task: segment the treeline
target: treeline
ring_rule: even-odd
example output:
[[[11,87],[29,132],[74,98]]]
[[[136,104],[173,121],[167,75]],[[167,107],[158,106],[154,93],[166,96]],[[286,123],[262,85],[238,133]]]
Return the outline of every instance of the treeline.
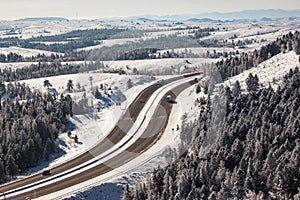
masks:
[[[156,53],[158,49],[154,48],[145,48],[143,49],[138,49],[126,52],[121,55],[118,56],[117,60],[136,60],[149,59],[153,59],[157,57],[153,54]]]
[[[138,49],[126,52],[118,56],[117,60],[134,60],[153,59],[173,58],[195,58],[200,56],[198,55],[197,55],[186,49],[184,52],[176,52],[176,54],[174,50],[169,51],[169,50],[161,52],[159,50],[155,48],[147,48],[143,49]]]
[[[9,68],[0,69],[0,80],[3,81],[7,82],[37,78],[56,76],[60,75],[73,74],[101,69],[105,72],[108,72],[104,69],[108,67],[104,65],[104,64],[98,61],[94,62],[93,62],[81,64],[63,64],[59,62],[48,62],[50,63],[45,62],[36,64],[31,64],[30,66],[21,68],[16,68],[18,69],[13,70]],[[114,72],[108,71],[111,73],[118,73],[118,71],[112,71]]]
[[[109,47],[105,46],[100,49],[94,50],[91,52],[89,52],[89,59],[92,60],[117,60],[124,55],[129,52],[138,52],[140,48],[141,49],[173,49],[180,48],[199,47],[199,43],[191,36],[180,36],[176,34],[172,35],[170,35],[166,36],[166,35],[155,38],[146,39],[142,39],[136,42],[129,42],[125,44],[115,45]]]
[[[71,41],[61,42],[54,42],[50,44],[47,44],[43,42],[36,41],[31,41],[28,39],[25,40],[17,38],[0,38],[0,47],[4,47],[17,46],[23,48],[35,49],[49,51],[56,52],[60,52],[64,53],[65,52],[69,52],[77,49],[100,44],[100,42],[89,38],[85,38]]]
[[[220,72],[223,79],[227,79],[229,77],[234,76],[243,72],[251,68],[256,66],[266,60],[280,53],[285,53],[294,50],[296,54],[300,54],[300,32],[296,31],[293,35],[291,32],[285,35],[273,42],[251,53],[246,53],[242,52],[239,56],[234,56],[218,62],[216,64]]]
[[[213,123],[211,114],[212,102],[208,98],[196,122],[182,129],[181,137],[191,139],[194,134],[192,146],[187,146],[186,153],[164,168],[156,168],[152,175],[148,177],[146,183],[137,183],[133,192],[129,187],[125,187],[123,199],[224,199],[300,199],[300,193],[300,119],[300,78],[299,67],[285,76],[284,83],[275,92],[271,87],[258,90],[252,90],[246,94],[242,94],[239,90],[237,96],[230,88],[226,88],[226,96],[228,100],[227,115],[220,123]],[[206,155],[202,154],[201,150],[211,126],[216,126],[220,136],[216,142]]]
[[[201,30],[201,28],[195,31],[194,36],[195,39],[198,39],[209,36],[210,35],[212,34],[209,32],[213,32],[217,30],[218,29],[213,28],[209,28],[209,27],[207,28],[202,28]]]
[[[62,62],[79,61],[83,61],[87,59],[88,55],[89,54],[85,51],[74,51],[70,52],[67,52],[63,54],[53,53],[52,53],[48,56],[43,53],[40,53],[36,55],[27,57],[16,53],[11,52],[7,54],[0,54],[0,63],[4,63],[23,62]]]
[[[108,39],[112,37],[118,38],[117,35],[121,33],[127,29],[121,29],[113,28],[109,29],[105,28],[106,29],[90,29],[80,30],[76,30],[62,34],[55,35],[49,36],[41,36],[35,37],[28,39],[28,41],[33,42],[63,42],[68,40],[71,41],[81,40],[85,38],[87,38],[95,40],[104,40]]]
[[[4,38],[0,38],[0,47],[5,47],[16,46],[24,48],[36,49],[57,52],[70,52],[77,49],[100,44],[100,40],[105,40],[112,37],[117,37],[116,35],[126,30],[124,29],[117,29],[114,28],[110,29],[99,29],[77,30],[62,34],[51,36],[42,36],[34,37],[27,39],[21,39],[16,37]],[[47,45],[45,42],[53,42]]]
[[[21,62],[23,61],[23,57],[21,55],[14,53],[10,52],[10,53],[6,55],[7,54],[0,54],[0,61],[1,63],[12,62]]]
[[[220,57],[227,58],[230,56],[234,56],[239,54],[239,50],[227,52],[218,52],[215,50],[211,51],[213,52],[207,51],[206,53],[198,54],[193,53],[192,50],[188,50],[186,47],[183,51],[175,51],[174,49],[165,51],[159,51],[159,49],[153,48],[147,48],[143,49],[138,49],[126,52],[120,55],[115,59],[118,60],[132,60],[153,59],[174,58],[209,58],[213,59],[220,58]]]
[[[0,106],[0,158],[0,182],[6,182],[27,169],[35,166],[42,160],[48,159],[49,155],[57,151],[56,142],[59,133],[65,130],[65,126],[68,122],[67,116],[72,114],[72,100],[70,95],[57,97],[53,94],[47,93],[43,94],[37,90],[32,91],[29,87],[24,84],[16,83],[8,83],[8,85],[0,84],[1,97]]]

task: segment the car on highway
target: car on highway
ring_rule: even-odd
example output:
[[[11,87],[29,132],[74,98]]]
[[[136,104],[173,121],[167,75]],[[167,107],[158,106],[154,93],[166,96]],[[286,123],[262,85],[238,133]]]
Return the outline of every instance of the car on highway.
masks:
[[[50,170],[43,170],[42,173],[42,175],[47,176],[47,175],[51,175]]]
[[[172,98],[171,100],[171,95],[167,95],[166,97],[166,101],[169,102],[171,102]]]
[[[165,85],[165,80],[163,79],[160,80],[155,83],[158,85]]]

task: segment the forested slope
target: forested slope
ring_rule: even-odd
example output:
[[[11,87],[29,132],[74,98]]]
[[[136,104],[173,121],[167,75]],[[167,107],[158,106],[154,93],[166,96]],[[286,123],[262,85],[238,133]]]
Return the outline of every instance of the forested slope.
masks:
[[[220,61],[216,64],[223,79],[227,79],[229,77],[234,76],[243,72],[253,67],[257,67],[261,63],[266,60],[280,53],[280,52],[285,53],[294,50],[296,54],[300,54],[300,31],[296,31],[293,33],[289,32],[288,34],[284,35],[271,43],[265,46],[263,46],[259,49],[252,52],[242,53],[238,56],[232,56],[229,58]]]
[[[0,107],[0,177],[0,182],[4,182],[13,178],[18,174],[29,168],[36,166],[41,160],[48,159],[49,155],[56,151],[56,145],[55,143],[59,133],[65,130],[65,126],[68,122],[67,115],[72,115],[72,100],[70,96],[62,96],[58,97],[53,94],[49,93],[44,94],[36,90],[32,91],[29,87],[24,84],[16,83],[14,84],[10,83],[6,86],[0,83],[0,100],[1,98]]]
[[[166,167],[155,169],[152,175],[148,177],[146,183],[137,183],[133,191],[126,186],[123,199],[262,199],[300,199],[300,83],[300,77],[299,68],[297,67],[285,76],[282,83],[275,92],[271,86],[267,88],[259,88],[257,77],[250,75],[247,82],[249,92],[241,92],[237,82],[233,88],[222,88],[227,100],[226,115],[222,120],[217,123],[212,122],[212,109],[214,105],[210,98],[205,102],[198,118],[194,123],[182,128],[181,136],[189,136],[193,138],[192,145],[186,147],[186,152]],[[257,56],[257,59],[251,61],[252,64],[248,66],[243,60],[245,56],[230,58],[222,64],[217,65],[224,79],[252,67],[256,66],[255,62],[260,63],[268,57],[260,59],[260,55],[271,55],[270,51],[279,53],[294,50],[299,54],[299,32],[285,36],[271,45],[275,48],[264,48],[246,56]],[[202,153],[204,140],[211,134],[211,126],[215,126],[213,130],[219,131],[218,138],[207,153]]]
[[[255,199],[260,198],[277,199],[300,198],[299,188],[300,180],[300,78],[299,70],[297,67],[294,72],[285,77],[285,84],[275,91],[270,87],[237,96],[233,96],[231,91],[227,89],[227,95],[231,102],[227,115],[221,127],[222,133],[218,141],[205,157],[201,156],[200,149],[210,124],[210,104],[208,104],[194,124],[197,130],[192,147],[189,151],[167,167],[156,169],[151,177],[147,180],[146,184],[137,184],[133,193],[125,189],[125,199],[209,199]]]

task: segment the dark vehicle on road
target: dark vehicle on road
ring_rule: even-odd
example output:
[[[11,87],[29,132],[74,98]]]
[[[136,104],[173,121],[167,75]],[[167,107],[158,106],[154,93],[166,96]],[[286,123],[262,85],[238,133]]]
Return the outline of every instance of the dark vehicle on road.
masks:
[[[165,85],[165,80],[163,79],[158,81],[155,83],[158,85]]]
[[[172,98],[171,100],[171,95],[167,95],[166,97],[166,101],[169,102],[171,102]]]
[[[50,170],[43,170],[42,175],[47,176],[47,175],[51,175]]]

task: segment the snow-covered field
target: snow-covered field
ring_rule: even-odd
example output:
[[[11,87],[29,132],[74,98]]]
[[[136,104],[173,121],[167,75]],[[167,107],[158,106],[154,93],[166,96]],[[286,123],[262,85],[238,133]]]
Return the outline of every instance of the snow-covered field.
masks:
[[[239,41],[252,40],[257,41],[252,44],[246,45],[244,50],[251,51],[269,43],[279,37],[289,32],[293,32],[300,28],[299,25],[292,22],[270,22],[236,23],[227,23],[220,23],[215,26],[220,30],[215,32],[211,35],[202,39],[210,39],[223,40],[236,43]]]
[[[51,21],[43,20],[28,20],[6,21],[0,21],[0,38],[17,37],[25,39],[33,37],[43,36],[47,36],[65,33],[75,30],[91,29],[112,28],[117,28],[145,30],[157,30],[161,31],[163,30],[170,31],[171,28],[175,28],[186,27],[186,25],[181,26],[179,25],[175,25],[171,22],[149,22],[137,21],[115,20],[87,20],[81,19],[77,20],[73,19],[71,20],[49,20]],[[172,27],[167,26],[172,24]]]
[[[103,64],[108,66],[113,69],[122,69],[130,74],[134,71],[132,71],[135,67],[139,71],[144,72],[140,74],[151,73],[158,75],[159,74],[178,74],[178,70],[182,70],[187,67],[190,68],[198,68],[204,65],[208,65],[219,61],[219,59],[197,58],[187,58],[189,59],[181,58],[168,58],[170,59],[164,58],[166,59],[132,60],[110,61],[102,61]],[[36,62],[17,62],[13,63],[0,63],[0,69],[10,68],[13,71],[17,69],[27,67],[33,64],[39,64]],[[74,61],[70,62],[62,62],[61,65],[68,64],[84,64],[86,61]],[[201,51],[206,51],[204,50],[198,50]]]
[[[8,48],[0,48],[0,54],[4,54],[6,55],[10,53],[15,53],[20,55],[24,57],[28,57],[37,56],[38,54],[42,55],[43,54],[47,56],[50,56],[52,54],[56,54],[56,52],[45,51],[41,50],[30,49],[17,47],[10,47]]]
[[[0,67],[1,71],[3,69],[12,69],[14,72],[14,70],[30,66],[31,64],[35,64],[37,63],[29,62],[15,62],[13,63],[0,63]]]
[[[1,38],[12,37],[21,37],[24,39],[33,37],[54,35],[65,33],[75,30],[84,29],[103,28],[105,27],[101,24],[97,22],[89,20],[80,20],[80,24],[78,20],[51,21],[39,20],[35,21],[0,21],[0,27],[5,27],[3,28],[7,30],[2,32],[0,35]],[[14,33],[10,34],[10,32],[11,31]]]
[[[117,45],[126,44],[128,42],[133,42],[138,41],[138,38],[122,38],[120,39],[111,39],[103,40],[102,39],[101,44],[97,45],[84,48],[78,49],[78,51],[85,50],[87,51],[90,50],[100,49],[105,46],[107,47],[111,47],[111,46],[115,45],[119,44]]]
[[[183,70],[185,66],[188,67],[192,68],[196,67],[201,67],[204,65],[210,64],[215,62],[219,60],[220,59],[215,59],[193,58],[185,59],[177,58],[173,58],[167,59],[168,58],[164,59],[142,60],[137,60],[115,61],[104,61],[103,63],[111,67],[112,68],[117,69],[121,68],[125,70],[127,65],[131,69],[135,68],[140,71],[147,72],[154,72],[162,74],[164,70],[169,70],[174,72],[174,74],[179,74],[177,73],[181,71],[179,70]]]

